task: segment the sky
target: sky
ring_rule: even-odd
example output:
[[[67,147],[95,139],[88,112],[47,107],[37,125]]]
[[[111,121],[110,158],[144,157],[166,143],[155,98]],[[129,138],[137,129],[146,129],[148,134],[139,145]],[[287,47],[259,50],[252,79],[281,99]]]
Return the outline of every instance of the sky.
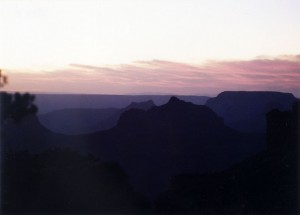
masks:
[[[225,90],[259,90],[291,92],[300,98],[300,0],[294,0],[171,0],[58,0],[0,0],[0,67],[9,79],[9,83],[1,89],[6,91],[105,94],[142,94],[147,93],[172,94],[215,95]]]

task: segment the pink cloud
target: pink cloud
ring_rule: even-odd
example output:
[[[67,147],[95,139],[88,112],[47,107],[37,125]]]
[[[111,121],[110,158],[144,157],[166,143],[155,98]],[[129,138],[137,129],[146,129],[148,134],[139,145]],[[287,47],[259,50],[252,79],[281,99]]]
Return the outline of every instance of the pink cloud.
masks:
[[[130,64],[124,64],[108,67],[99,67],[90,65],[72,64],[67,68],[53,71],[44,71],[34,75],[22,72],[9,74],[12,85],[7,87],[8,90],[62,92],[85,93],[109,93],[124,94],[150,92],[162,92],[178,94],[199,94],[214,95],[222,91],[229,90],[269,90],[291,92],[300,98],[300,55],[290,56],[286,55],[271,59],[266,57],[262,57],[246,61],[210,61],[203,64],[192,64],[175,62],[158,60],[146,61],[137,61]]]

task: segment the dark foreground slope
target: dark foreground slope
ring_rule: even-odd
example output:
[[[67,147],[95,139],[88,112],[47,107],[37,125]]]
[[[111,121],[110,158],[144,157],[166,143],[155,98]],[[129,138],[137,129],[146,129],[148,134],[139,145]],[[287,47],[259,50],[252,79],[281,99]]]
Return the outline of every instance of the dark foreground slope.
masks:
[[[220,214],[299,214],[299,167],[298,158],[299,154],[296,148],[281,148],[280,150],[270,151],[261,154],[248,160],[225,172],[210,174],[191,175],[193,174],[178,175],[171,180],[169,190],[162,194],[159,199],[157,205],[158,212],[172,213]]]
[[[296,100],[292,93],[270,92],[262,92],[230,91],[221,92],[217,97],[209,99],[205,104],[209,107],[224,119],[226,125],[237,130],[244,132],[266,132],[265,114],[269,111],[276,108],[282,111],[287,111],[291,110],[292,105]]]
[[[150,211],[150,204],[143,195],[135,192],[129,183],[127,175],[117,163],[109,162],[99,162],[94,157],[81,155],[77,152],[69,150],[53,149],[55,150],[47,150],[41,153],[35,154],[29,153],[25,151],[19,152],[8,152],[2,160],[1,195],[0,210],[1,214],[124,214],[140,214]]]

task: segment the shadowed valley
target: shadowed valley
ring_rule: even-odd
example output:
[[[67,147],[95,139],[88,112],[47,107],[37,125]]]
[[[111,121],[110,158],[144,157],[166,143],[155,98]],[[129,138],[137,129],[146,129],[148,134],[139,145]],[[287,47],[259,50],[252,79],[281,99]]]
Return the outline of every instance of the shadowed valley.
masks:
[[[2,207],[5,213],[42,213],[76,213],[162,213],[274,213],[295,212],[297,208],[296,204],[297,172],[297,152],[299,117],[299,105],[291,94],[256,92],[225,92],[217,97],[208,100],[207,105],[199,105],[181,100],[172,96],[167,103],[157,106],[151,101],[135,103],[121,109],[114,107],[107,109],[74,109],[55,111],[40,117],[30,114],[17,123],[12,119],[3,122],[1,131],[3,168],[4,174],[3,178]],[[52,132],[40,124],[39,120],[49,123],[51,119],[55,121],[61,119],[61,129],[74,135],[68,135]],[[82,116],[82,127],[78,127],[80,121],[72,128],[66,128],[72,121],[74,115]],[[290,127],[285,129],[277,128],[279,122],[284,123],[293,121]],[[266,120],[254,130],[252,124]],[[280,195],[287,196],[283,203],[279,204],[281,200]],[[263,198],[271,198],[270,203],[264,203]],[[245,122],[243,127],[236,127],[240,122]],[[17,207],[13,206],[20,201],[25,201]],[[278,204],[277,208],[272,208],[270,204]],[[281,109],[272,113],[273,108]],[[256,97],[257,105],[252,102]],[[87,122],[91,122],[90,128]]]

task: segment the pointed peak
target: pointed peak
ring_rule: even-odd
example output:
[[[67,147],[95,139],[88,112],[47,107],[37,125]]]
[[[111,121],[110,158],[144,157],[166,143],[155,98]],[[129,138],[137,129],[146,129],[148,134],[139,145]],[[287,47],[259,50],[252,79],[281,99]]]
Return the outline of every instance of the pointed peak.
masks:
[[[175,102],[182,101],[180,99],[174,96],[171,96],[169,102]]]
[[[167,104],[180,104],[187,103],[185,101],[181,100],[178,98],[174,96],[172,96]]]

